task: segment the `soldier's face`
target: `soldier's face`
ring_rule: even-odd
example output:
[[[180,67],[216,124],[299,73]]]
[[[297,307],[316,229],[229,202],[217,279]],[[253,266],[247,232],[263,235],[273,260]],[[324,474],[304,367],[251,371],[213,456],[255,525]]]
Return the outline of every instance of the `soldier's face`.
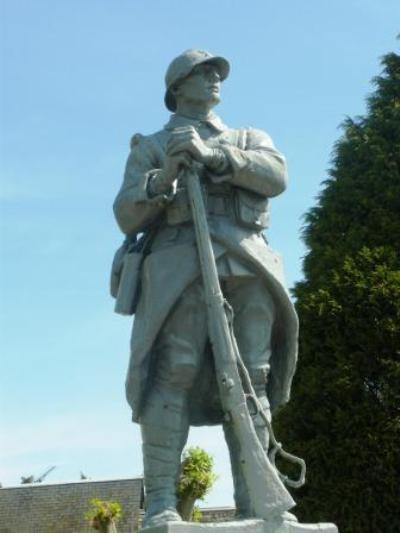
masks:
[[[187,102],[192,102],[198,104],[203,104],[212,107],[220,102],[220,76],[216,68],[211,64],[204,63],[195,67],[190,74],[190,75],[180,82],[176,95],[177,100],[181,99]]]

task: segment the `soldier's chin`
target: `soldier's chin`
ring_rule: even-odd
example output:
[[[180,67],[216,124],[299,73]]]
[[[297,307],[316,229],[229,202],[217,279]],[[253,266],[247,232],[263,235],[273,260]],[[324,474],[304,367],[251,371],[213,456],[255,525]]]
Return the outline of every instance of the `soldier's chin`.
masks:
[[[217,93],[213,93],[210,98],[210,103],[212,106],[213,107],[220,103],[220,95]]]

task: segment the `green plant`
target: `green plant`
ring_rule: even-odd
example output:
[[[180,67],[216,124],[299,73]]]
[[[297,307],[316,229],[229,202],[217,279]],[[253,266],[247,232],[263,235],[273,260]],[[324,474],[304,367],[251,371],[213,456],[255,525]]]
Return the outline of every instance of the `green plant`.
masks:
[[[202,516],[203,516],[200,508],[199,507],[195,505],[193,509],[191,520],[193,522],[201,522]]]
[[[121,518],[122,512],[121,506],[118,502],[112,501],[105,501],[95,498],[90,500],[90,510],[85,514],[85,518],[94,529],[101,531],[108,531],[109,526],[113,525]]]
[[[400,457],[396,443],[400,442],[400,130],[400,56],[391,52],[383,58],[384,73],[375,79],[376,91],[369,99],[367,116],[345,120],[343,136],[336,145],[330,175],[315,207],[307,215],[304,235],[308,250],[304,263],[305,280],[295,286],[296,304],[300,320],[300,360],[292,391],[292,401],[275,418],[277,433],[292,451],[306,459],[308,471],[306,486],[296,494],[298,517],[304,521],[331,520],[337,523],[341,533],[392,533],[400,531],[400,516],[398,512],[398,473],[400,469]]]
[[[180,475],[177,486],[178,510],[185,521],[194,520],[193,512],[194,502],[198,499],[202,500],[209,491],[216,479],[216,475],[212,471],[213,465],[213,461],[212,457],[199,447],[193,447],[188,449],[184,452]],[[199,517],[199,509],[194,516]]]

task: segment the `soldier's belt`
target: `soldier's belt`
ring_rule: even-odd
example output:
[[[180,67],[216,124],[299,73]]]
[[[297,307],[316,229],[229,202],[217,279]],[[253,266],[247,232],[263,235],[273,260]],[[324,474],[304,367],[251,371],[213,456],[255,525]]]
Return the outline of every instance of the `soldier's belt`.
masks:
[[[250,191],[235,187],[231,187],[223,189],[216,187],[212,188],[203,186],[202,191],[205,208],[208,215],[221,216],[229,217],[240,226],[257,231],[261,231],[268,226],[268,199],[261,196]],[[175,198],[166,208],[166,217],[168,225],[177,225],[192,221],[192,216],[186,189],[182,188],[177,190]]]
[[[175,225],[184,223],[192,220],[192,216],[190,208],[186,189],[179,189],[172,203],[168,205],[166,211],[167,223],[170,225]],[[232,193],[223,194],[219,193],[218,194],[210,193],[204,186],[202,189],[204,202],[206,207],[206,211],[210,215],[229,216],[233,216],[233,206],[232,208],[233,197]]]

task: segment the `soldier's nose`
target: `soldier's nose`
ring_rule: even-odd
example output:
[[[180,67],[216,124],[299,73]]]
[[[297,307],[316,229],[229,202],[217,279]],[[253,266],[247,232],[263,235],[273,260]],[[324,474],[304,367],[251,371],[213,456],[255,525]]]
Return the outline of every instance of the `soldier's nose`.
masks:
[[[208,73],[208,78],[213,81],[220,81],[220,76],[218,72],[214,69],[210,69],[210,71]]]

